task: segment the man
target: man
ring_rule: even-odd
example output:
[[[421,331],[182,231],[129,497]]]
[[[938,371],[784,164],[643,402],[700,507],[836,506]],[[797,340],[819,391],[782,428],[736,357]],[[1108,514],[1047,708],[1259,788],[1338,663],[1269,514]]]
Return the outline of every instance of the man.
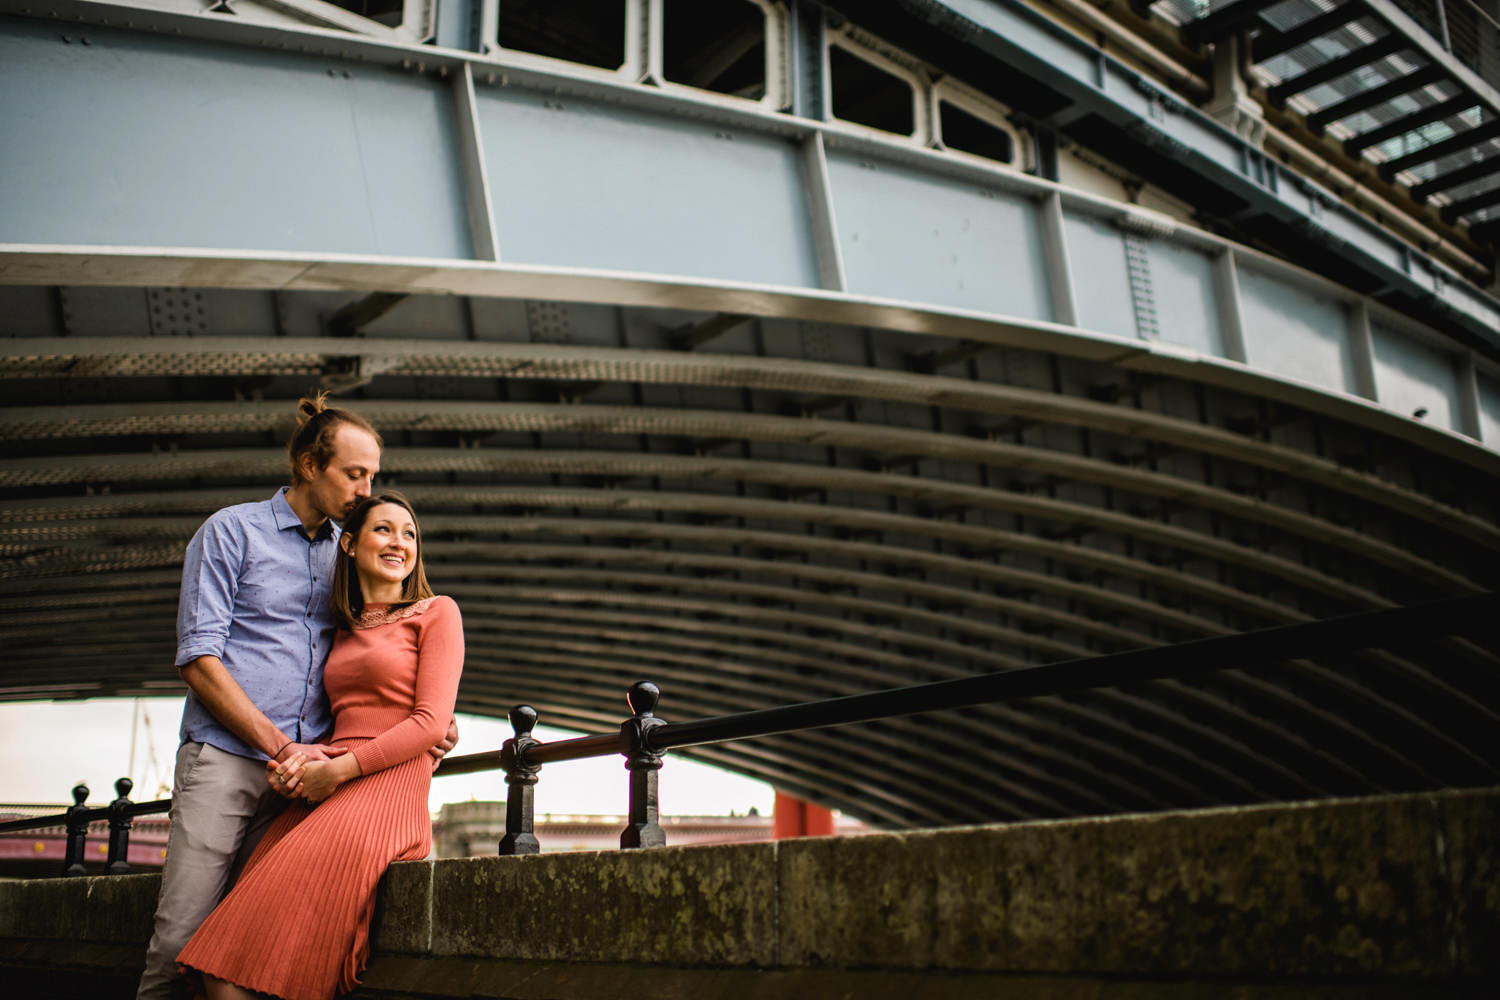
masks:
[[[154,929],[137,998],[169,998],[178,982],[175,961],[178,953],[232,884],[259,839],[284,804],[267,781],[267,760],[282,761],[298,751],[320,761],[345,751],[319,743],[332,727],[321,677],[334,632],[330,593],[340,520],[370,493],[383,445],[373,426],[355,413],[325,406],[322,393],[299,402],[299,426],[288,443],[292,482],[268,500],[218,510],[200,528],[187,547],[180,595],[176,665],[188,688],[174,782],[170,835]],[[446,739],[431,751],[440,758],[458,738],[451,724]],[[294,780],[283,796],[297,795]]]

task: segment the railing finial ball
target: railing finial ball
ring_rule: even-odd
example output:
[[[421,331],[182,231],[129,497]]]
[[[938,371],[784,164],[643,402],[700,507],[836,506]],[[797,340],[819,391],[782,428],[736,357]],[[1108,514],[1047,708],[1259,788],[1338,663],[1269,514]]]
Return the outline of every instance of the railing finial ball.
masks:
[[[519,704],[512,708],[508,714],[508,718],[514,731],[517,736],[530,735],[538,721],[538,713],[531,705]]]
[[[649,681],[641,680],[632,685],[626,696],[626,701],[632,712],[638,718],[649,718],[653,716],[660,697],[660,690],[657,685]]]
[[[89,794],[89,788],[85,783],[81,782],[72,788],[72,795],[76,805],[81,806],[84,804]]]
[[[118,798],[126,798],[133,789],[133,781],[128,777],[122,777],[117,779],[114,785]]]

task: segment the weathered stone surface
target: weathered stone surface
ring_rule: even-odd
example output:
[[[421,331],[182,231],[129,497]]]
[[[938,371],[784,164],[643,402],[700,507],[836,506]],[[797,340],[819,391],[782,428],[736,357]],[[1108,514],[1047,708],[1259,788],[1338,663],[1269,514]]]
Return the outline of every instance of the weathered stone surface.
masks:
[[[1093,822],[1101,863],[1095,919],[1100,920],[1101,950],[1095,968],[1101,971],[1296,974],[1440,974],[1449,971],[1444,942],[1448,931],[1449,887],[1434,847],[1438,810],[1430,797],[1403,797],[1136,817]]]
[[[150,936],[160,880],[159,874],[116,876],[97,876],[33,880],[0,881],[0,936],[33,940],[142,943]]]
[[[931,844],[917,846],[928,853],[936,882],[934,963],[946,968],[1068,972],[1089,967],[1097,947],[1097,920],[1091,910],[1100,872],[1090,830],[1086,825],[1057,822],[933,834]]]
[[[1442,816],[1440,851],[1449,876],[1453,899],[1453,958],[1457,971],[1500,978],[1500,853],[1500,796],[1493,792],[1478,791],[1437,797]]]
[[[143,942],[149,940],[152,931],[161,878],[160,874],[141,874],[111,877],[103,876],[87,878],[89,884],[85,909],[86,919],[81,939],[93,942]]]
[[[1094,853],[1087,848],[1087,831],[1074,823],[1045,823],[1002,828],[979,828],[871,836],[850,840],[807,839],[782,843],[779,856],[780,964],[787,965],[1064,971],[1077,968],[1092,948],[1088,895],[1096,878]]]
[[[919,835],[877,835],[847,840],[812,838],[784,842],[778,846],[777,891],[780,898],[780,946],[777,957],[778,965],[925,967],[934,963],[935,879],[923,849],[933,838]]]
[[[846,995],[952,997],[1242,998],[1324,996],[1494,996],[1500,936],[1499,791],[1488,790],[745,845],[408,863],[392,867],[379,892],[369,997],[655,997],[738,1000]],[[160,878],[151,876],[0,882],[0,966],[7,982],[56,982],[58,996],[109,995],[143,956]]]
[[[42,998],[56,1000],[132,1000],[144,965],[145,941],[123,944],[88,943],[73,941],[37,941],[17,942],[0,938],[0,995],[17,998]]]
[[[13,934],[39,940],[76,939],[82,931],[88,894],[88,878],[72,879],[29,880],[0,885],[5,905],[0,907],[0,911],[10,911],[14,920],[6,921],[18,929]]]
[[[442,861],[434,872],[432,954],[572,961],[663,962],[710,965],[762,965],[774,962],[774,844]]]
[[[378,890],[376,910],[372,919],[371,936],[372,950],[377,952],[425,954],[431,945],[431,906],[434,865],[430,861],[395,863],[387,871]]]
[[[1442,996],[1445,1000],[1490,1000],[1494,986],[1475,981],[1446,981],[1439,985],[1395,977],[1351,983],[1312,981],[1237,982],[1221,979],[1166,977],[1129,979],[1078,975],[1025,975],[934,970],[913,971],[816,968],[778,969],[707,969],[592,963],[582,964],[452,958],[376,957],[352,1000],[479,1000],[601,1000],[648,997],[654,1000],[930,1000],[1272,1000],[1410,1000],[1414,997]]]

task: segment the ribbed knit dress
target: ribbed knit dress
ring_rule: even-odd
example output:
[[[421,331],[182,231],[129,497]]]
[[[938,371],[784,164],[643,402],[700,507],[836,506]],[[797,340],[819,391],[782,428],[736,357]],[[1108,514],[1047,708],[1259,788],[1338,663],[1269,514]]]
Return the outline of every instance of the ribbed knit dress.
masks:
[[[333,745],[350,747],[363,772],[314,807],[296,800],[274,822],[250,858],[239,881],[178,956],[178,964],[243,987],[289,1000],[326,1000],[356,987],[369,953],[369,929],[377,883],[391,861],[424,859],[432,846],[428,794],[434,761],[427,752],[445,733],[453,712],[464,652],[461,616],[453,600],[439,595],[393,611],[384,605],[367,605],[358,628],[337,632],[323,678],[334,716]]]

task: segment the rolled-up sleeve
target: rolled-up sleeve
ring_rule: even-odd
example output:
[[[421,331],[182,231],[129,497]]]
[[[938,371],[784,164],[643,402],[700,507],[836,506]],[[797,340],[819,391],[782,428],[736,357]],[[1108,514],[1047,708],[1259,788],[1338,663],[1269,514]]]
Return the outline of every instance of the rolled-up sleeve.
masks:
[[[245,543],[243,531],[230,519],[216,515],[203,524],[190,542],[185,555],[177,622],[178,646],[175,664],[180,668],[198,657],[208,655],[222,657],[232,620]]]

